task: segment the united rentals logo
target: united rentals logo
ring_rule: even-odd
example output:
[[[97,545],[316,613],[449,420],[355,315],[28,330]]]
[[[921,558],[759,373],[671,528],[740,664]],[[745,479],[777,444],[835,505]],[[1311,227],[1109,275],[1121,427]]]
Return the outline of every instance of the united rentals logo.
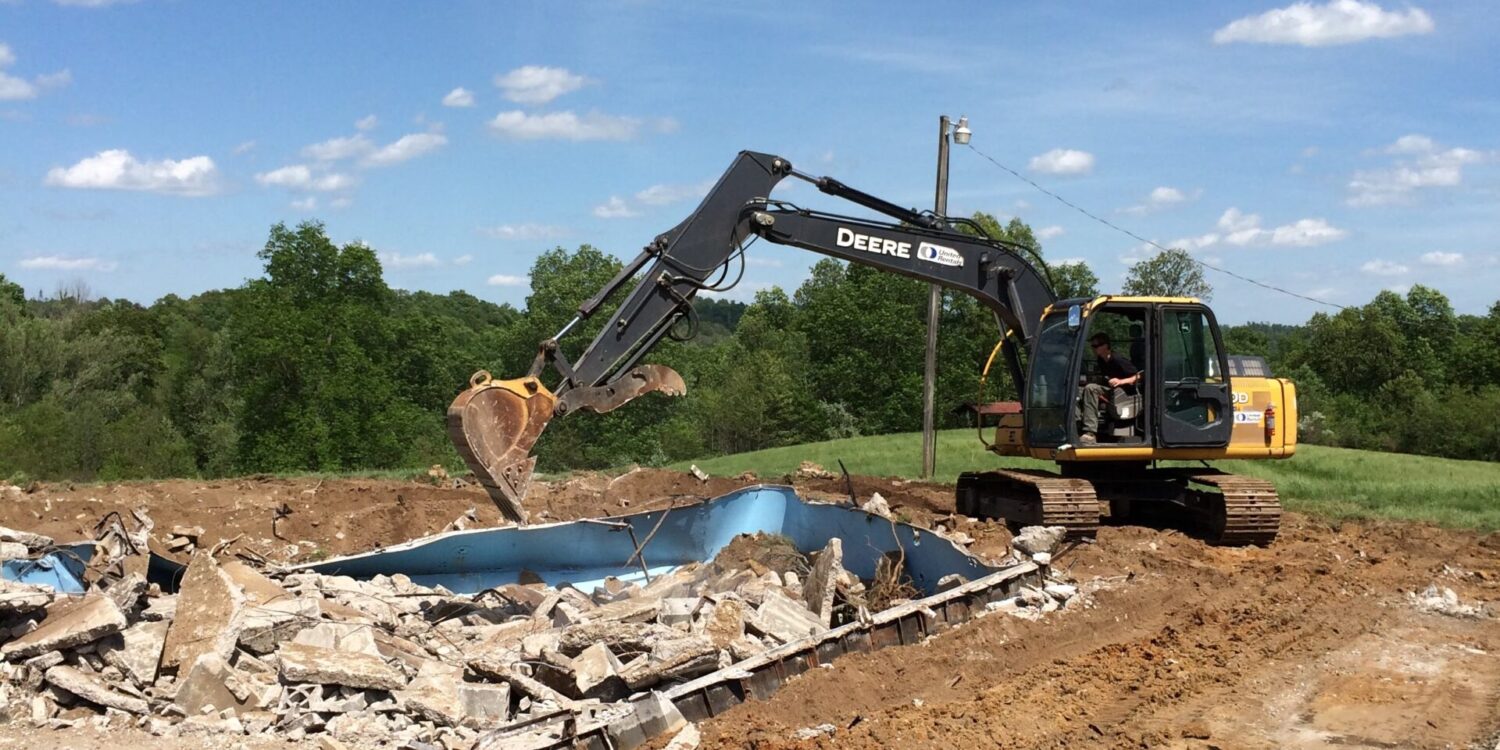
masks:
[[[963,267],[965,258],[956,249],[926,242],[921,242],[917,250],[917,257],[922,260],[952,267]]]

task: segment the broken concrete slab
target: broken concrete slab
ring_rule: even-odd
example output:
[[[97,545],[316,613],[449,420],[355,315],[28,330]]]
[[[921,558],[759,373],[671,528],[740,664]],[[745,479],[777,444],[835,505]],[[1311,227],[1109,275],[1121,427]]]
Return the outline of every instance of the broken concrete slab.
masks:
[[[145,714],[149,712],[149,705],[145,700],[119,692],[97,677],[70,666],[60,665],[48,669],[45,675],[47,682],[69,693],[99,705],[135,714]]]
[[[30,553],[29,549],[26,545],[16,542],[0,541],[0,561],[24,559],[28,557]]]
[[[131,679],[136,685],[144,687],[155,682],[169,624],[161,621],[146,621],[127,628],[119,634],[110,636],[100,644],[99,652],[107,663],[114,666]]]
[[[677,732],[687,725],[687,721],[671,700],[661,693],[653,692],[644,697],[631,702],[629,713],[611,722],[604,730],[613,747],[637,747],[660,735]]]
[[[263,655],[272,653],[280,643],[293,638],[304,630],[316,625],[321,615],[321,600],[313,597],[301,597],[272,601],[245,609],[239,636],[239,645],[254,654]]]
[[[286,681],[341,685],[358,688],[396,690],[406,685],[406,680],[401,671],[387,664],[382,658],[366,653],[341,651],[293,642],[283,645],[278,651],[281,677]]]
[[[619,675],[631,689],[638,689],[671,679],[696,676],[713,671],[719,667],[719,650],[707,636],[689,636],[684,638],[660,641],[648,656],[635,658],[620,671]]]
[[[1041,553],[1049,554],[1053,553],[1066,537],[1067,528],[1059,526],[1044,527],[1040,526],[1028,526],[1021,529],[1011,541],[1011,546],[1016,550],[1026,555],[1035,555]]]
[[[54,539],[47,536],[0,526],[0,543],[18,543],[32,549],[39,549],[54,546]]]
[[[761,633],[772,637],[785,643],[820,633],[828,629],[818,617],[798,603],[775,591],[768,591],[753,616],[746,624]]]
[[[803,588],[803,597],[810,611],[818,617],[825,628],[832,625],[832,613],[838,578],[843,569],[842,564],[843,556],[842,541],[835,536],[829,540],[814,563]]]
[[[367,626],[343,623],[320,623],[302,630],[293,637],[292,643],[305,646],[310,646],[345,653],[356,653],[370,655],[378,658],[382,656],[377,643],[374,629]]]
[[[48,587],[32,585],[0,578],[0,616],[31,612],[47,606],[54,598],[55,592]]]
[[[573,658],[571,664],[574,674],[578,695],[587,695],[601,684],[613,677],[617,676],[624,666],[611,650],[602,643],[595,643]]]
[[[27,658],[49,651],[66,649],[89,643],[125,629],[127,619],[112,600],[102,594],[94,593],[79,599],[59,599],[46,608],[47,617],[35,630],[0,646],[0,656],[13,661]]]
[[[689,723],[674,735],[663,748],[663,750],[697,750],[701,741],[701,735],[696,724]]]
[[[744,636],[744,624],[749,611],[744,602],[736,598],[722,597],[717,602],[705,621],[703,627],[703,633],[709,637],[716,647],[726,650],[733,643]]]
[[[173,703],[188,717],[231,709],[238,711],[264,709],[275,705],[280,697],[280,686],[258,680],[252,675],[229,666],[225,660],[215,654],[203,654],[179,681]]]
[[[459,693],[459,686],[463,677],[463,668],[437,661],[428,661],[421,668],[415,678],[403,689],[396,691],[395,696],[399,704],[416,716],[442,726],[459,726],[465,717]]]
[[[862,510],[888,519],[892,518],[892,512],[888,502],[880,493],[875,492],[870,499],[860,506]]]
[[[660,600],[660,608],[656,620],[662,624],[676,627],[685,626],[691,622],[702,601],[702,597],[670,597]]]
[[[474,683],[460,683],[459,688],[459,697],[463,712],[465,725],[477,729],[489,728],[503,723],[509,719],[510,688],[508,684],[495,685]]]
[[[595,643],[602,643],[615,652],[649,652],[659,640],[669,640],[682,637],[682,631],[655,623],[617,622],[591,623],[565,628],[557,637],[556,648],[563,653],[575,656]]]
[[[655,620],[662,607],[662,599],[658,597],[643,595],[600,606],[582,614],[585,622],[649,622]]]
[[[167,634],[161,664],[165,668],[188,668],[203,654],[214,654],[226,660],[232,654],[238,640],[246,598],[242,590],[210,554],[199,552],[193,556],[184,574],[179,590],[176,611]]]

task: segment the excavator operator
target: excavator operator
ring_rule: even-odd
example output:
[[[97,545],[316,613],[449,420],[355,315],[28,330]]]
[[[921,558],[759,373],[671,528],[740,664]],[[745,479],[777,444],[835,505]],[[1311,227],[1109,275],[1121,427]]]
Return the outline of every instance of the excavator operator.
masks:
[[[1106,379],[1107,385],[1095,382],[1086,383],[1082,388],[1081,399],[1082,428],[1079,440],[1080,445],[1094,445],[1098,443],[1097,434],[1099,429],[1101,410],[1111,401],[1114,387],[1123,389],[1128,393],[1132,393],[1141,376],[1139,368],[1123,356],[1113,353],[1109,336],[1103,332],[1090,337],[1090,344],[1098,360],[1098,372]]]

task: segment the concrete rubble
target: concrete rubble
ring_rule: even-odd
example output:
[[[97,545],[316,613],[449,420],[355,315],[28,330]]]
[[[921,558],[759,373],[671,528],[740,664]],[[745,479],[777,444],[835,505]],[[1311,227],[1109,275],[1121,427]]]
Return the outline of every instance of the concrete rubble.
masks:
[[[563,729],[549,718],[562,712],[603,723],[618,746],[633,746],[663,733],[681,732],[682,748],[695,744],[693,730],[659,691],[854,619],[861,605],[861,581],[843,568],[840,539],[807,557],[781,536],[741,536],[743,555],[688,565],[641,582],[609,579],[590,592],[523,573],[520,581],[464,596],[396,574],[365,580],[293,570],[273,571],[196,545],[201,529],[170,528],[156,538],[195,540],[176,593],[165,593],[133,573],[95,582],[84,596],[63,595],[45,587],[0,580],[0,705],[13,719],[55,729],[85,722],[137,726],[159,736],[273,734],[295,741],[327,740],[351,747],[416,743],[448,748],[477,745],[509,749],[557,743]],[[6,538],[37,540],[4,528]]]
[[[398,574],[364,580],[299,570],[277,570],[196,545],[202,529],[170,528],[154,539],[194,539],[176,594],[162,592],[117,557],[144,554],[145,542],[110,530],[119,541],[108,561],[117,573],[91,581],[86,595],[63,595],[48,587],[0,581],[0,718],[58,729],[80,724],[138,727],[159,736],[202,735],[231,745],[239,735],[267,735],[330,747],[421,746],[510,750],[564,744],[579,725],[602,726],[613,747],[633,747],[676,732],[672,747],[696,747],[697,733],[662,691],[871,616],[867,582],[844,568],[844,542],[836,537],[809,555],[797,550],[785,536],[740,535],[713,560],[689,564],[638,582],[610,578],[589,592],[566,583],[546,585],[537,574],[519,570],[519,581],[463,595]],[[1077,587],[1055,579],[1041,588],[1026,587],[989,609],[1032,617],[1068,607],[1082,598]],[[1056,550],[1050,530],[1026,530],[1016,543],[1016,559]],[[26,545],[52,541],[1,528],[0,539]],[[942,589],[964,585],[962,576],[949,576]]]

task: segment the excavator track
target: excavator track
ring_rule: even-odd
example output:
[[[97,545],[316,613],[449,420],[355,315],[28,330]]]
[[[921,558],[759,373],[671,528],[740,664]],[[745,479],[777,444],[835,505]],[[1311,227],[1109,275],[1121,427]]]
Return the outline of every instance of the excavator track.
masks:
[[[1202,493],[1205,497],[1200,509],[1204,514],[1206,541],[1224,546],[1269,545],[1278,535],[1282,511],[1280,500],[1275,488],[1270,482],[1247,477],[1218,473],[1191,475],[1190,481],[1217,489],[1218,493]]]
[[[1096,534],[1100,520],[1100,505],[1090,482],[1082,479],[1066,478],[1040,471],[1010,470],[997,470],[986,472],[961,474],[956,487],[956,509],[962,514],[976,517],[1004,519],[1012,527],[1036,525],[1066,527],[1069,538],[1092,538]]]

